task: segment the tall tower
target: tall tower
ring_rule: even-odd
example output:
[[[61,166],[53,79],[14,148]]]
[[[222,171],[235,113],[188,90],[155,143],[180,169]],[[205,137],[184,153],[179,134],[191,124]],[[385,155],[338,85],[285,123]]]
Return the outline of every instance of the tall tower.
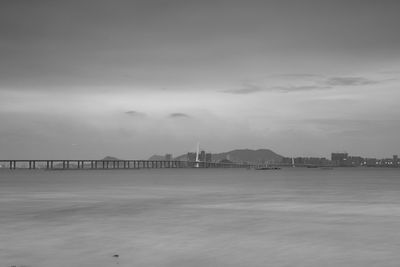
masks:
[[[197,144],[196,154],[196,158],[194,166],[195,168],[199,168],[200,167],[199,152],[199,141]]]

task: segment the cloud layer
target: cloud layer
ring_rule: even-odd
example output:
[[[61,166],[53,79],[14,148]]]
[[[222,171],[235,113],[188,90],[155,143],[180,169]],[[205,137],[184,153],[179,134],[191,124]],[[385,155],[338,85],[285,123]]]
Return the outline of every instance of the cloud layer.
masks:
[[[127,115],[129,116],[136,117],[146,117],[146,114],[145,113],[133,110],[129,110],[123,113]]]
[[[323,77],[319,75],[305,74],[290,74],[286,75],[280,75],[277,77],[291,78],[295,78],[296,83],[298,83],[301,85],[286,85],[264,86],[252,84],[245,84],[241,89],[237,89],[226,90],[222,92],[234,94],[248,94],[264,92],[281,92],[285,93],[307,91],[321,90],[325,90],[334,88],[338,88],[350,86],[365,86],[378,84],[384,81],[379,81],[370,79],[363,77],[350,77],[346,76],[340,77],[333,77],[321,79]],[[289,81],[282,80],[281,79],[280,83],[286,83]],[[302,81],[298,78],[303,79],[307,78],[307,81]],[[310,84],[309,78],[313,80]],[[294,81],[290,81],[292,84]],[[303,84],[306,82],[307,84]]]
[[[325,81],[325,83],[331,86],[358,86],[367,85],[376,84],[379,82],[377,81],[371,80],[367,78],[361,77],[332,77]]]
[[[173,113],[169,114],[169,117],[172,118],[189,118],[191,117],[187,114],[183,113]]]

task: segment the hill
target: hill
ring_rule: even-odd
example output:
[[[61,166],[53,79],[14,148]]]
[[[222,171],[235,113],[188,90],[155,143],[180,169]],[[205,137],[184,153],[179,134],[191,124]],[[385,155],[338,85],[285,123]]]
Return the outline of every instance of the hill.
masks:
[[[100,160],[107,161],[115,161],[122,160],[115,157],[109,156],[107,156],[102,159]]]
[[[236,150],[232,150],[232,151],[215,154],[212,155],[212,161],[219,161],[225,159],[235,162],[248,162],[252,163],[265,162],[280,162],[284,158],[280,155],[268,149],[260,149],[256,150],[244,149],[240,149]]]
[[[268,149],[260,149],[256,150],[246,149],[237,149],[228,152],[224,152],[220,153],[212,154],[212,162],[219,162],[220,160],[227,159],[233,162],[243,162],[256,163],[267,162],[271,163],[276,162],[280,162],[282,159],[284,157]],[[187,160],[187,155],[185,154],[174,159],[178,160],[183,160],[183,161]]]
[[[165,156],[158,155],[154,155],[152,156],[147,160],[161,161],[165,160]]]

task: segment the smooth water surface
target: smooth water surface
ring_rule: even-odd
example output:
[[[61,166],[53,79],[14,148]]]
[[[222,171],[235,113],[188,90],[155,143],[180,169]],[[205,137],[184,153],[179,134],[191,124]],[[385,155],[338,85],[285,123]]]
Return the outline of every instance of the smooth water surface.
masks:
[[[262,171],[235,169],[177,169],[86,171],[58,171],[0,170],[0,266],[64,267],[79,266],[295,266],[335,267],[340,266],[400,266],[400,169],[381,169],[341,168],[330,170],[295,168],[276,171]]]

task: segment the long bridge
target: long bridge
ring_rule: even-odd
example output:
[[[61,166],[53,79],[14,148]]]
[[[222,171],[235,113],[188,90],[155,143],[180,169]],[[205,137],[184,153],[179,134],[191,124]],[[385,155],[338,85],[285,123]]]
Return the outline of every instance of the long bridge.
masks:
[[[244,163],[223,163],[196,161],[182,161],[152,160],[0,160],[0,168],[7,168],[12,170],[19,169],[34,169],[57,170],[76,170],[80,169],[95,170],[130,169],[145,169],[168,168],[249,168],[254,167],[257,165]]]

